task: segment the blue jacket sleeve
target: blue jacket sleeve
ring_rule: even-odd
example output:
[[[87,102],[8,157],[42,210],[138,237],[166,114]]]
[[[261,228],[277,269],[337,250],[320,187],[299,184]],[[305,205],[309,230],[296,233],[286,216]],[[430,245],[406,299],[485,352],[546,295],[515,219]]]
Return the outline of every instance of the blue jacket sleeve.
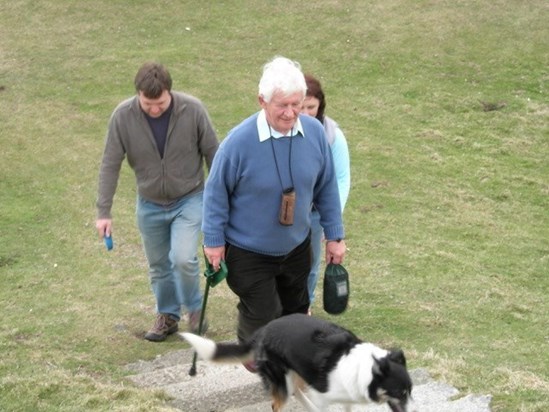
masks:
[[[226,155],[222,144],[216,153],[212,163],[211,169],[206,182],[204,192],[202,232],[204,237],[203,241],[205,247],[216,247],[225,245],[225,230],[229,217],[229,196],[231,192],[231,188],[234,184],[234,172]]]
[[[349,195],[350,189],[351,174],[350,171],[350,159],[348,147],[346,139],[341,129],[337,128],[334,142],[331,146],[335,172],[338,185],[339,195],[342,212],[343,212],[345,206]]]

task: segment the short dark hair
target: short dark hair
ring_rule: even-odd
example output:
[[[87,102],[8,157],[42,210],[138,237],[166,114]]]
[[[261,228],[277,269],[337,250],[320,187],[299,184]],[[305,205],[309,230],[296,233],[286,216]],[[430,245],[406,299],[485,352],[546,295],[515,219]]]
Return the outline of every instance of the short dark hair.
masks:
[[[137,92],[143,92],[144,96],[151,99],[156,99],[165,91],[163,90],[171,91],[172,81],[169,71],[161,64],[153,62],[147,62],[141,66],[136,75],[134,81],[135,87]]]
[[[319,102],[319,106],[318,111],[316,117],[319,121],[324,122],[324,113],[326,105],[325,96],[323,91],[321,85],[320,81],[316,79],[316,78],[309,74],[305,74],[305,79],[307,87],[306,96],[318,98]]]

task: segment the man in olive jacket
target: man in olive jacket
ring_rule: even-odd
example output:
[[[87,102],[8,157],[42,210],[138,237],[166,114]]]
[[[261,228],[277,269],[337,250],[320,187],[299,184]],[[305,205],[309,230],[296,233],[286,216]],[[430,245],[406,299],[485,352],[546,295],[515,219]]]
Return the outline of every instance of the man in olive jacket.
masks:
[[[209,169],[218,146],[218,140],[206,109],[198,99],[184,93],[172,91],[172,79],[166,68],[159,63],[145,63],[139,70],[135,78],[136,95],[124,101],[117,106],[110,119],[99,176],[96,227],[100,237],[109,237],[112,233],[112,221],[111,210],[122,163],[125,157],[135,174],[138,194],[136,208],[138,225],[149,267],[150,284],[156,299],[157,317],[153,327],[145,334],[145,339],[157,342],[165,340],[168,335],[177,332],[182,306],[188,311],[190,331],[197,332],[202,302],[197,251],[201,224],[204,181],[204,161]]]

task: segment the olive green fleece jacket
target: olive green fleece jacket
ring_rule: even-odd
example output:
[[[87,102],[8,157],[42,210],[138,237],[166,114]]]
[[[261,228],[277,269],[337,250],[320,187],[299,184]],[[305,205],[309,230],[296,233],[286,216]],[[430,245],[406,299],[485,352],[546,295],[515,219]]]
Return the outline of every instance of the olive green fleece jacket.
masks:
[[[160,157],[152,131],[139,104],[138,96],[127,99],[117,106],[110,118],[103,157],[100,168],[97,204],[98,218],[111,218],[111,210],[122,163],[125,157],[135,174],[138,194],[146,200],[162,205],[169,205],[183,196],[201,191],[204,186],[204,159],[209,170],[218,146],[218,140],[207,112],[202,102],[190,95],[172,91],[173,108],[169,121],[164,157]]]

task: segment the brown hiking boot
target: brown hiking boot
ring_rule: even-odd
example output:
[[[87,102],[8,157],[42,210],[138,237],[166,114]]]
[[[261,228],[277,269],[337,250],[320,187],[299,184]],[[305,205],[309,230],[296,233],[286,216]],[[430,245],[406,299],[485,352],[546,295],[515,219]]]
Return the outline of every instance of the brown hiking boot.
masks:
[[[190,312],[188,315],[188,325],[189,331],[193,333],[198,335],[198,334],[202,335],[203,334],[207,331],[209,326],[208,322],[206,318],[203,319],[202,327],[200,331],[199,330],[200,323],[200,319],[202,311],[200,310],[199,310],[194,312]]]
[[[166,340],[167,336],[174,333],[178,331],[178,321],[164,314],[158,314],[155,323],[151,329],[145,334],[144,339],[154,342],[160,342]]]

